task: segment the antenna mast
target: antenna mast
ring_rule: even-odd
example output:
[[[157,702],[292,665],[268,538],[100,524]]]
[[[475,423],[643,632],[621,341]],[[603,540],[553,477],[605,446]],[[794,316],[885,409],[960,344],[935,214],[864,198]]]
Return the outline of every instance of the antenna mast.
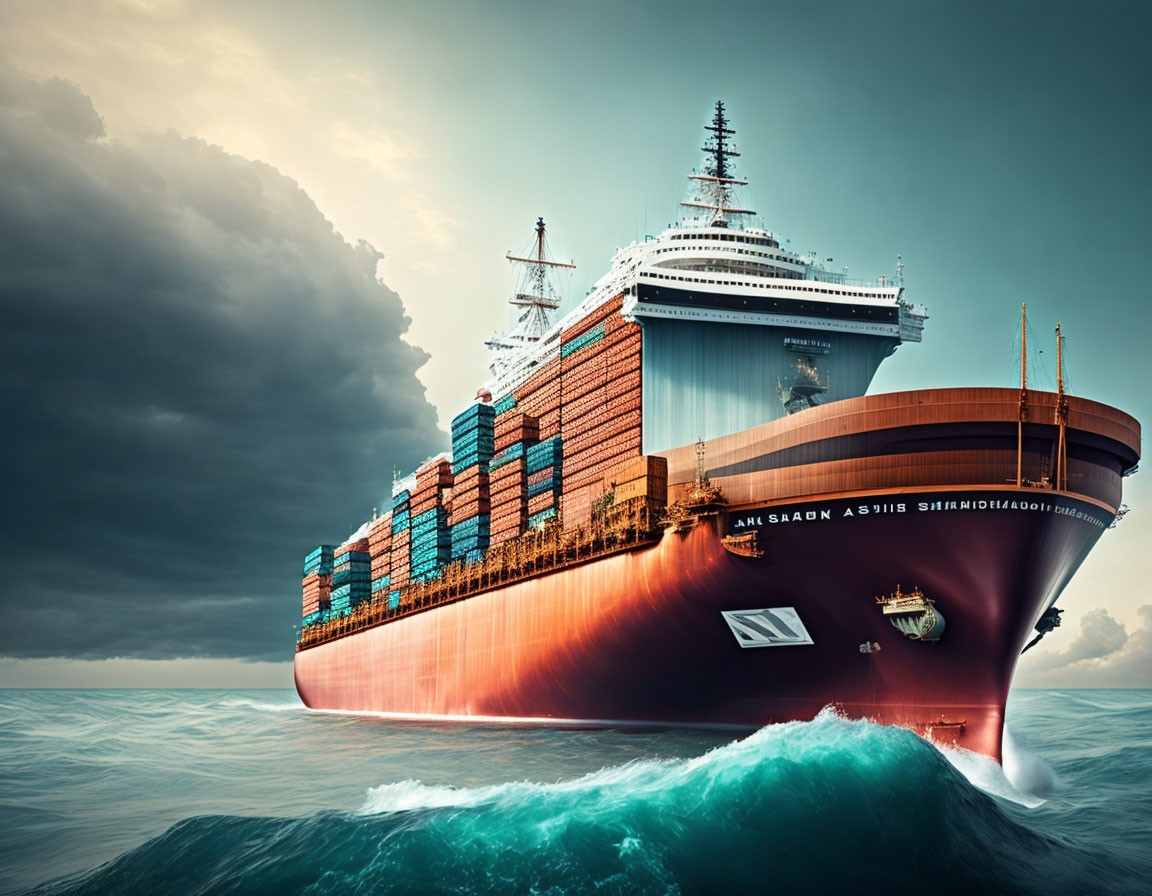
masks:
[[[1058,379],[1058,392],[1056,410],[1056,420],[1059,430],[1057,450],[1056,479],[1056,488],[1063,491],[1067,491],[1067,456],[1066,431],[1068,416],[1068,401],[1065,391],[1063,361],[1062,353],[1064,338],[1062,334],[1060,321],[1056,326]]]
[[[575,269],[575,264],[552,261],[547,256],[545,220],[539,216],[535,226],[535,240],[529,256],[513,256],[510,251],[506,256],[509,262],[524,267],[516,291],[508,302],[520,310],[516,326],[509,333],[495,336],[485,344],[494,352],[492,371],[498,375],[509,358],[509,354],[538,341],[552,326],[551,313],[560,306],[559,292],[550,281],[550,274],[557,269]]]
[[[1021,381],[1019,401],[1018,432],[1017,487],[1023,487],[1022,466],[1022,438],[1023,424],[1027,418],[1027,334],[1026,303],[1022,303],[1021,319],[1022,323],[1021,362]]]
[[[698,183],[698,189],[693,198],[679,204],[687,208],[705,210],[708,214],[705,226],[728,227],[730,216],[755,215],[753,210],[731,206],[733,187],[746,185],[747,181],[741,180],[732,176],[730,160],[741,155],[730,145],[729,138],[735,134],[724,113],[723,101],[717,101],[712,122],[704,128],[712,134],[701,149],[709,158],[704,167],[704,173],[689,175],[689,179]]]

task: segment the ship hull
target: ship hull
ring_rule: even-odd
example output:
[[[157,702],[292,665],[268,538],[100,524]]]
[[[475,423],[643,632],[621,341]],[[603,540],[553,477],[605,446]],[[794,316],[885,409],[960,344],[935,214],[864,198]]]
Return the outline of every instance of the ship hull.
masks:
[[[773,722],[810,719],[828,705],[848,715],[911,728],[941,741],[1000,758],[1005,702],[1017,658],[1042,611],[1053,603],[1114,516],[1103,504],[1049,491],[986,489],[893,489],[747,506],[700,520],[687,531],[666,533],[656,545],[585,563],[418,613],[298,652],[295,667],[297,690],[308,707],[422,718],[461,718],[590,725],[686,725],[756,727]],[[920,587],[947,621],[939,641],[913,641],[896,629],[875,601],[899,587]],[[724,612],[780,608],[794,610],[811,642],[745,647]],[[744,557],[725,550],[721,536],[756,531],[761,557]]]

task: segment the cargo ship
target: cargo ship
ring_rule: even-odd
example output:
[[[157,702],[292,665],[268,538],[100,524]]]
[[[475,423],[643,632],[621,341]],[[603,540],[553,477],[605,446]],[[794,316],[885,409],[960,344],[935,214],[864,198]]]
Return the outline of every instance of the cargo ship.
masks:
[[[1094,545],[1121,513],[1122,480],[1139,462],[1140,425],[1118,409],[1064,393],[1062,372],[1056,393],[1029,389],[1024,361],[1020,388],[958,388],[865,395],[878,366],[903,344],[921,342],[927,310],[906,298],[902,259],[890,276],[858,282],[765,228],[738,201],[734,132],[718,102],[680,220],[657,237],[626,247],[575,309],[559,319],[557,278],[569,265],[552,259],[542,219],[530,249],[507,257],[522,273],[512,298],[517,324],[491,339],[492,377],[452,423],[452,448],[394,484],[391,504],[339,545],[320,545],[304,559],[303,620],[295,657],[295,686],[306,706],[420,720],[587,726],[695,726],[741,729],[812,717],[828,706],[1000,759],[1006,697],[1020,651],[1059,623],[1056,600]]]

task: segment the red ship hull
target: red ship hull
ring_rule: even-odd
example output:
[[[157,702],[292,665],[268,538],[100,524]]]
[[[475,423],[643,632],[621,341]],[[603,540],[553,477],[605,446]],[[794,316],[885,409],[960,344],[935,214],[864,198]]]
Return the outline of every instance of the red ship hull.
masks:
[[[998,432],[1017,410],[1008,390],[942,390],[843,402],[716,442],[715,454],[725,473],[713,479],[741,503],[684,531],[667,531],[658,544],[584,563],[406,616],[297,652],[296,687],[308,707],[415,717],[612,725],[711,725],[756,727],[773,722],[810,719],[830,704],[848,715],[911,728],[941,741],[1000,758],[1004,708],[1015,664],[1039,617],[1056,599],[1115,515],[1121,475],[1138,454],[1138,427],[1125,415],[1086,401],[1073,405],[1079,428],[1069,433],[1079,493],[1004,485],[1003,469],[1015,463],[987,439],[1016,437]],[[891,454],[809,463],[803,473],[763,461],[789,449],[787,431],[802,422],[843,434],[860,428],[873,443],[884,428],[876,405],[892,408],[899,398],[901,411],[889,424],[906,444],[909,422],[920,425],[927,449],[896,462]],[[780,608],[794,611],[811,642],[744,647],[723,613]],[[939,641],[914,641],[896,629],[875,599],[918,586],[947,621]],[[949,455],[919,416],[928,413],[939,427],[972,420],[993,436],[967,432]],[[722,535],[755,531],[762,557],[739,556],[724,547]],[[673,481],[683,481],[687,457],[670,454]],[[763,494],[784,491],[781,482],[791,483],[791,497],[764,501]],[[853,487],[851,476],[863,477],[872,487]],[[819,486],[832,481],[848,486],[836,491]],[[801,431],[795,443],[816,445]]]
[[[949,492],[799,504],[770,508],[779,515],[831,508],[831,518],[775,524],[761,541],[766,556],[746,559],[725,551],[710,519],[685,534],[668,533],[658,545],[507,587],[300,652],[295,677],[302,699],[309,707],[435,717],[461,716],[602,724],[756,725],[812,717],[830,703],[849,715],[929,731],[940,739],[999,758],[1004,706],[1015,662],[1040,613],[1055,599],[1110,521],[1104,510],[1066,497],[1043,502],[1054,510],[914,511],[920,502],[974,500],[974,494]],[[743,649],[720,612],[793,606],[811,637],[813,644]],[[948,625],[939,642],[913,642],[890,625],[874,600],[900,585],[917,585],[935,600]],[[904,504],[906,512],[842,517],[845,506]],[[1019,492],[979,493],[985,501],[1021,499]],[[860,653],[864,643],[881,645],[878,652]]]

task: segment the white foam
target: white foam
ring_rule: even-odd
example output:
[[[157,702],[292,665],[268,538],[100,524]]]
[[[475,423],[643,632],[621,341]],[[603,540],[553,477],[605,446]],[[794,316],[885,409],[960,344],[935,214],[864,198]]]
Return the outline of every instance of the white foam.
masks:
[[[298,712],[307,711],[307,707],[302,703],[267,703],[240,698],[223,700],[221,705],[231,708],[247,708],[270,712]]]
[[[1039,796],[1048,797],[1057,786],[1058,780],[1052,769],[1037,755],[1016,742],[1009,729],[1005,725],[1002,750],[1004,771],[1009,781],[1019,790]]]
[[[409,779],[402,781],[383,785],[369,789],[365,803],[360,810],[360,814],[369,815],[430,808],[457,807],[461,808],[478,805],[494,798],[504,785],[478,788],[466,788],[426,785],[417,780]]]
[[[497,803],[508,805],[542,793],[566,793],[616,792],[634,796],[648,787],[662,788],[668,786],[667,775],[670,768],[689,769],[705,757],[698,757],[694,760],[663,760],[653,759],[637,760],[603,768],[572,779],[549,783],[516,781],[477,787],[456,787],[448,785],[427,785],[411,779],[370,788],[360,814],[370,815],[417,809],[454,807],[464,808]]]
[[[1045,803],[1056,781],[1054,773],[1039,757],[1019,745],[1005,727],[1002,753],[1004,760],[1003,765],[985,755],[958,748],[933,744],[952,765],[974,786],[988,794],[1013,802],[1028,808],[1035,808]]]

